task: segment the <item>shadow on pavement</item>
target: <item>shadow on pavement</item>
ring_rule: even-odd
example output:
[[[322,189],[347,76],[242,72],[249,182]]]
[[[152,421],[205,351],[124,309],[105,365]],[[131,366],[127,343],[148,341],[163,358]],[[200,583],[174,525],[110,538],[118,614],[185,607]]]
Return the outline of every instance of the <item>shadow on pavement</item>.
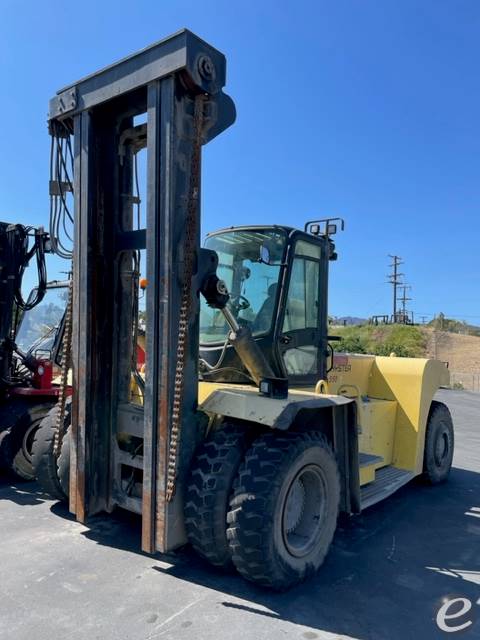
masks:
[[[242,610],[246,614],[284,620],[335,634],[370,640],[436,639],[444,635],[435,625],[435,616],[444,598],[455,595],[464,597],[475,603],[480,597],[480,474],[460,469],[453,469],[448,484],[431,488],[415,481],[384,502],[354,518],[341,520],[332,548],[323,567],[314,578],[286,593],[279,594],[267,591],[248,583],[235,573],[227,574],[214,569],[202,561],[188,548],[173,554],[155,557],[170,567],[152,566],[154,570],[219,592],[219,601],[225,608]],[[92,518],[84,535],[95,542],[140,554],[140,519],[119,511],[112,515]],[[478,620],[462,634],[462,638],[480,638],[480,615]],[[473,619],[476,612],[480,613],[480,605],[474,604],[469,614],[452,622],[457,625]],[[64,517],[71,518],[65,505],[55,504],[51,510]],[[311,640],[320,635],[308,631]]]
[[[16,479],[7,474],[0,474],[0,500],[7,500],[20,505],[35,505],[44,503],[49,497],[41,491],[37,483],[33,482],[28,482]]]

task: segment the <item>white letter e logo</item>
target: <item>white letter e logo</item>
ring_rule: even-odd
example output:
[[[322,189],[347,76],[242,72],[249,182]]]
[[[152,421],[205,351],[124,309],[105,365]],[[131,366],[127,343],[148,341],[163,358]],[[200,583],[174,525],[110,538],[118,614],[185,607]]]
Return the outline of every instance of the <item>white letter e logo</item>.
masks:
[[[454,599],[446,601],[439,610],[436,617],[436,623],[441,630],[448,633],[458,632],[466,629],[473,624],[471,620],[467,620],[465,623],[455,626],[447,624],[447,621],[457,619],[462,617],[472,609],[472,603],[466,598],[459,597]],[[454,613],[448,614],[448,611],[457,603],[462,603],[462,608]]]

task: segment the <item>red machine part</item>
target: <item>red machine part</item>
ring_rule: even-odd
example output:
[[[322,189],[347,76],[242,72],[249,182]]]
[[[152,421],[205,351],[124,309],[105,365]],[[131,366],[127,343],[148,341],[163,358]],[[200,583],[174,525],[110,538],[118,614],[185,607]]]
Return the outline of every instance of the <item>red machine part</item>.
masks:
[[[15,387],[10,391],[10,395],[23,396],[59,396],[59,386],[52,383],[53,377],[53,363],[49,360],[38,360],[36,367],[33,373],[32,387]],[[67,396],[71,396],[73,391],[71,387],[68,387],[66,391]]]

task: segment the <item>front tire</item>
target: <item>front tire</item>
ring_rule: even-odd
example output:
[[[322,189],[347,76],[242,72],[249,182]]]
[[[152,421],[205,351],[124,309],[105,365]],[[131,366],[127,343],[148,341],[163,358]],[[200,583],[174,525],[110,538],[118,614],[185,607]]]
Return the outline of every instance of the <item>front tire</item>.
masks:
[[[340,479],[334,454],[325,436],[317,432],[299,433],[267,434],[257,439],[247,454],[236,481],[234,493],[227,518],[228,525],[227,534],[234,564],[239,572],[247,579],[261,585],[278,590],[284,590],[302,581],[317,570],[323,562],[332,541],[336,527],[340,498]]]
[[[452,464],[454,451],[454,432],[453,423],[450,412],[446,405],[437,401],[433,401],[431,406],[427,423],[424,454],[423,477],[430,484],[434,485],[445,481],[449,475]]]
[[[58,460],[54,453],[54,442],[56,421],[60,405],[55,405],[44,418],[36,432],[32,450],[32,463],[36,478],[44,492],[53,498],[65,502],[68,498],[69,448],[70,439],[67,433],[71,423],[71,400],[67,400],[65,407],[64,426],[64,438],[61,451]]]
[[[226,535],[226,517],[233,484],[247,447],[247,431],[245,427],[234,425],[227,425],[214,432],[210,438],[201,444],[197,451],[191,470],[185,498],[185,524],[188,538],[195,551],[214,566],[226,569],[232,566],[230,551]]]

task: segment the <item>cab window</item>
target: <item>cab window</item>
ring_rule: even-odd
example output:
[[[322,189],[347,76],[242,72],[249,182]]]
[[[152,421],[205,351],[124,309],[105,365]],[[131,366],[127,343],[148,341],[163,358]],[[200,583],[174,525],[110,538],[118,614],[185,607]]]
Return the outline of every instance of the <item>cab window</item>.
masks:
[[[313,375],[318,371],[318,356],[319,342],[318,330],[320,261],[321,251],[319,246],[303,241],[297,241],[295,249],[295,255],[292,266],[285,308],[282,330],[282,334],[287,337],[285,342],[288,346],[283,353],[283,359],[288,375],[298,376]]]
[[[217,274],[226,284],[230,294],[229,309],[240,324],[249,327],[254,338],[269,333],[275,320],[276,301],[279,279],[286,242],[285,232],[274,230],[237,230],[214,235],[208,238],[205,244],[206,248],[215,250],[218,256]],[[200,318],[200,343],[204,345],[223,342],[227,339],[229,328],[221,312],[211,308],[202,299]]]

